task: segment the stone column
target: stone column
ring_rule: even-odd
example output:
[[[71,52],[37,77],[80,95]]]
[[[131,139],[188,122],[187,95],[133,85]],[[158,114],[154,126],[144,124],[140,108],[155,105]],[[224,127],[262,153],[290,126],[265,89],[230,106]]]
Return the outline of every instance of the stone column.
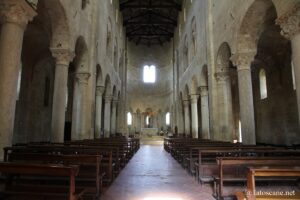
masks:
[[[192,126],[192,137],[194,138],[198,138],[198,104],[197,106],[198,102],[198,99],[199,95],[197,94],[192,94],[191,96],[190,94],[191,100],[191,110]]]
[[[136,124],[136,131],[140,133],[141,131],[141,114],[138,110],[137,115],[137,117],[136,121],[137,119]]]
[[[116,133],[116,114],[118,113],[116,113],[118,102],[118,100],[113,100],[112,103],[112,111],[111,116],[112,114],[111,119],[111,134],[115,135]],[[135,115],[136,117],[136,114]],[[135,123],[136,125],[136,122]]]
[[[233,56],[232,60],[235,66],[237,66],[238,76],[239,97],[240,105],[240,118],[241,122],[242,142],[245,144],[256,144],[255,125],[254,111],[253,94],[252,86],[251,71],[251,64],[253,60],[256,53],[254,52],[248,52],[246,53],[238,53]]]
[[[88,82],[90,75],[90,73],[82,72],[80,73],[76,73],[75,76],[74,90],[73,99],[73,104],[72,125],[72,139],[75,140],[90,139],[90,136],[87,127],[87,114],[88,116],[87,109],[88,98],[87,94],[88,86]]]
[[[294,66],[296,90],[297,98],[298,112],[298,116],[299,124],[300,126],[300,5],[299,3],[296,7],[289,12],[284,15],[280,17],[276,20],[276,23],[279,24],[282,30],[281,33],[285,38],[290,39],[291,43],[292,53],[292,61]]]
[[[0,148],[11,145],[12,141],[14,122],[17,93],[18,76],[20,70],[21,62],[20,64],[23,39],[24,31],[28,22],[31,21],[36,14],[32,8],[24,1],[16,0],[2,0],[0,3],[0,16],[2,25],[1,29],[0,42]],[[0,156],[1,160],[3,157],[2,152],[1,150]]]
[[[101,86],[97,86],[96,89],[96,108],[95,115],[96,113],[95,120],[95,138],[101,138],[101,129],[102,113],[102,97],[105,90],[105,87]]]
[[[112,96],[105,96],[104,99],[105,99],[104,112],[104,135],[107,139],[109,137],[111,132],[110,128],[111,114],[111,108]]]
[[[216,72],[215,75],[217,81],[218,103],[218,121],[219,127],[218,131],[215,135],[215,140],[230,141],[234,140],[233,139],[233,120],[232,99],[232,95],[231,91],[230,78],[228,69],[224,69],[224,71],[220,72]]]
[[[183,104],[181,99],[179,99],[177,105],[178,103],[178,109],[177,120],[178,132],[179,134],[183,134],[184,132],[184,115],[183,108],[182,104]]]
[[[141,132],[143,127],[144,129],[145,127],[145,113],[141,113]]]
[[[189,100],[183,100],[184,108],[184,121],[185,127],[184,125],[185,129],[185,135],[190,135],[190,114],[189,107],[190,103]]]
[[[51,49],[53,57],[56,59],[55,73],[54,88],[53,100],[52,113],[51,130],[52,134],[51,138],[51,142],[64,142],[64,128],[65,122],[66,102],[67,97],[68,93],[67,83],[68,81],[68,69],[70,61],[74,58],[74,54],[69,51],[70,50],[62,49],[55,49],[53,48]]]
[[[201,107],[201,113],[202,131],[202,138],[205,139],[210,139],[210,135],[209,126],[210,126],[209,121],[209,104],[208,91],[208,87],[206,86],[201,86],[200,89]]]

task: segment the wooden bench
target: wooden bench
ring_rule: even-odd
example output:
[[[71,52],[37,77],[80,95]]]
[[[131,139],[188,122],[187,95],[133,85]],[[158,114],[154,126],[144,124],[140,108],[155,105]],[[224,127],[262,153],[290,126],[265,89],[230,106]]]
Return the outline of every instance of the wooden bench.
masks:
[[[79,172],[79,166],[67,166],[59,165],[39,164],[17,163],[4,162],[0,162],[0,171],[3,175],[7,176],[6,180],[5,189],[2,193],[4,194],[5,198],[22,199],[33,197],[38,197],[39,199],[43,199],[43,197],[64,197],[70,200],[76,200],[82,197],[85,192],[85,189],[79,189],[75,187],[75,178]],[[67,178],[69,183],[66,186],[65,184],[59,185],[57,183],[54,185],[45,184],[41,181],[39,181],[37,185],[25,184],[24,183],[19,185],[18,182],[20,178],[25,176],[36,177],[40,180],[44,177],[47,179],[50,177],[59,179],[61,177]]]
[[[300,166],[300,157],[218,157],[217,160],[219,168],[219,176],[215,177],[215,182],[218,188],[215,192],[218,199],[222,199],[226,196],[234,196],[234,194],[224,194],[224,183],[235,182],[245,182],[247,179],[246,172],[249,167],[276,166]]]
[[[8,161],[11,162],[25,163],[28,162],[33,163],[50,164],[54,164],[59,163],[67,166],[70,165],[78,165],[80,169],[76,181],[76,185],[82,187],[86,189],[85,195],[94,196],[95,200],[100,198],[100,194],[102,190],[102,185],[103,175],[100,170],[101,161],[102,159],[102,155],[55,155],[32,153],[13,153],[13,152],[8,155]]]
[[[232,148],[231,149],[219,147],[214,149],[199,149],[198,158],[195,162],[195,166],[196,166],[198,170],[196,170],[196,176],[201,184],[204,183],[209,183],[213,182],[214,178],[218,173],[219,169],[216,158],[219,157],[234,157],[232,158],[241,157],[277,157],[281,157],[285,156],[289,157],[293,156],[300,157],[300,151],[296,150],[276,149],[259,147],[255,147],[249,148],[248,147]]]
[[[240,200],[248,199],[249,200],[264,200],[268,199],[272,200],[281,199],[300,199],[300,193],[295,191],[273,191],[275,192],[279,192],[279,194],[258,194],[263,192],[256,192],[255,181],[255,177],[290,177],[294,178],[296,177],[300,178],[300,168],[298,167],[266,167],[262,167],[260,168],[249,168],[247,174],[247,190],[243,192],[236,192],[235,194],[237,199]]]
[[[108,185],[113,181],[114,175],[114,171],[116,163],[115,162],[113,158],[113,151],[110,147],[110,149],[95,147],[74,146],[52,145],[46,144],[48,145],[34,146],[21,146],[5,147],[4,150],[4,161],[8,161],[8,158],[9,154],[14,153],[35,153],[39,154],[60,155],[71,155],[75,154],[82,155],[102,155],[102,161],[100,166],[101,172],[104,172],[102,182]]]

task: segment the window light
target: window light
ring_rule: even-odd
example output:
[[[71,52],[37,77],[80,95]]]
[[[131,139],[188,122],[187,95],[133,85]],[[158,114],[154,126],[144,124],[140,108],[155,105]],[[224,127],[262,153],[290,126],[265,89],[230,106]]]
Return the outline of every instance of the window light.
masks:
[[[147,64],[145,67],[144,65],[143,72],[143,79],[144,83],[155,83],[156,79],[156,67],[153,65],[150,66],[150,68]]]
[[[132,125],[132,115],[129,111],[127,114],[127,125]]]

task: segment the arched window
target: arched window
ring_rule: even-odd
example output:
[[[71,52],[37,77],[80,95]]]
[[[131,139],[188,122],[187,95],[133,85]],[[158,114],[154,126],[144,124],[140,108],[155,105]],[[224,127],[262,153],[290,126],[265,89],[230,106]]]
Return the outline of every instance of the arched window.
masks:
[[[242,143],[242,133],[241,126],[241,122],[239,119],[239,128],[238,126],[239,130],[239,141],[238,139],[239,143]]]
[[[87,4],[87,0],[82,0],[81,7],[82,9],[86,9],[85,8]]]
[[[292,75],[293,85],[293,89],[296,90],[295,78],[295,74],[293,61],[291,61],[291,65]]]
[[[127,125],[132,125],[132,115],[129,111],[127,114]]]
[[[17,89],[17,99],[15,100],[19,100],[21,86],[21,82],[22,72],[22,65],[19,70],[18,78]]]
[[[169,127],[170,123],[170,113],[168,113],[170,112],[166,113],[166,125],[168,125]]]
[[[267,98],[267,87],[266,74],[264,69],[261,69],[259,73],[259,77],[260,89],[260,93],[261,99],[263,99]]]
[[[149,123],[149,116],[146,116],[146,124],[148,127]]]
[[[156,79],[156,67],[153,65],[150,66],[150,68],[147,64],[145,67],[144,65],[143,72],[143,79],[144,83],[155,83]]]

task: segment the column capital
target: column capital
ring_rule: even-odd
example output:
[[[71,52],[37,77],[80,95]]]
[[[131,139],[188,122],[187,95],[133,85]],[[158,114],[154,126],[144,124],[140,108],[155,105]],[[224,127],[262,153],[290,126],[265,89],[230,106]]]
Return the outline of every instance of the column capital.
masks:
[[[102,96],[105,90],[105,87],[103,86],[96,86],[96,96]]]
[[[215,77],[218,83],[226,83],[229,79],[230,77],[229,72],[216,72],[215,75]]]
[[[81,72],[79,73],[75,73],[75,78],[78,82],[79,84],[83,84],[87,85],[88,84],[88,80],[91,75],[90,73],[85,72]]]
[[[74,59],[75,55],[76,54],[68,49],[52,48],[50,48],[51,52],[52,52],[52,56],[56,59],[56,64],[63,65],[68,67],[70,62]]]
[[[189,97],[190,95],[190,99],[191,103],[197,103],[199,96],[199,94],[190,94]]]
[[[186,107],[190,105],[190,100],[188,99],[184,100],[183,99],[183,103],[184,107]]]
[[[294,37],[295,35],[300,33],[300,4],[299,4],[285,14],[276,19],[276,23],[278,26],[279,24],[282,30],[281,33],[285,38],[290,39]]]
[[[29,21],[33,20],[33,19],[37,14],[29,4],[23,0],[2,0],[0,3],[0,15],[1,23],[12,23],[16,24],[22,28],[24,31]]]
[[[200,86],[200,95],[201,97],[206,96],[208,96],[208,86]]]
[[[119,101],[116,99],[112,99],[112,103],[113,107],[116,107]]]
[[[250,52],[237,53],[232,56],[231,57],[230,59],[235,66],[236,66],[238,71],[243,70],[250,70],[251,66],[251,64],[253,61],[256,54],[256,51],[248,51]]]
[[[113,96],[109,95],[104,97],[105,103],[111,103],[111,102],[113,98]]]

